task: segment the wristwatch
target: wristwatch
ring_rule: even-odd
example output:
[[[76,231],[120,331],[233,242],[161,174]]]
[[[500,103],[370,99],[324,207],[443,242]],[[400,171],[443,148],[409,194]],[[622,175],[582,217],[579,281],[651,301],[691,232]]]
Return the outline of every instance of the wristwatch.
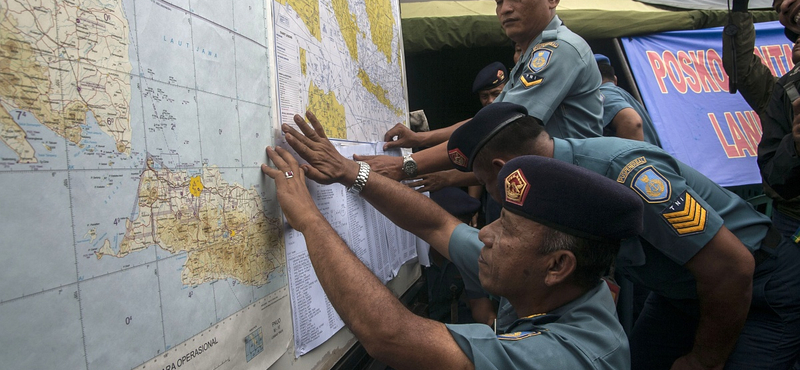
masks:
[[[347,188],[347,191],[354,194],[357,194],[361,192],[365,186],[368,180],[370,171],[370,166],[366,162],[358,161],[359,169],[356,179],[354,183],[351,187]]]
[[[403,160],[402,169],[407,177],[413,177],[417,175],[417,164],[411,156],[411,154],[403,155]]]

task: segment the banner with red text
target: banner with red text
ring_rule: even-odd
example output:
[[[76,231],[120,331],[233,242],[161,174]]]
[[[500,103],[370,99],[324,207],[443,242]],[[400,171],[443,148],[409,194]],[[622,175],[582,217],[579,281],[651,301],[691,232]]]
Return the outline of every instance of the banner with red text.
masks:
[[[761,138],[760,119],[739,94],[732,95],[728,91],[729,80],[722,63],[722,27],[691,31],[677,31],[639,37],[623,38],[623,44],[638,87],[665,150],[680,160],[696,169],[723,187],[761,183],[756,161],[758,144]],[[778,22],[756,23],[757,38],[755,52],[777,77],[792,69],[791,53],[792,45],[784,35],[782,26]]]

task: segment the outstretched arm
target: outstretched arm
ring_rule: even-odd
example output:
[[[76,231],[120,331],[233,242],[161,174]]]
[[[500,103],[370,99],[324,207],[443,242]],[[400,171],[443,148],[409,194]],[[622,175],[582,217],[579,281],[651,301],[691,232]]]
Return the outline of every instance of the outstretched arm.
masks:
[[[372,171],[369,176],[366,187],[361,191],[360,195],[398,226],[413,233],[427,242],[442,255],[449,259],[449,240],[453,231],[461,222],[428,198],[399,183]],[[317,182],[327,184],[336,182],[349,187],[355,182],[359,167],[357,163],[346,158],[339,154],[327,138],[321,125],[315,116],[310,111],[307,115],[310,126],[298,114],[293,118],[303,134],[286,124],[281,126],[287,142],[308,164],[302,166],[308,177]]]
[[[305,185],[305,178],[298,164],[288,151],[279,148],[275,151],[268,148],[267,153],[276,168],[262,165],[262,171],[275,180],[279,202],[290,225],[304,234],[312,264],[322,287],[337,312],[372,356],[398,369],[440,368],[473,369],[473,365],[459,347],[444,324],[419,317],[408,311],[353,253],[317,209]],[[284,174],[292,170],[294,177],[289,178]],[[374,187],[374,182],[366,187]]]

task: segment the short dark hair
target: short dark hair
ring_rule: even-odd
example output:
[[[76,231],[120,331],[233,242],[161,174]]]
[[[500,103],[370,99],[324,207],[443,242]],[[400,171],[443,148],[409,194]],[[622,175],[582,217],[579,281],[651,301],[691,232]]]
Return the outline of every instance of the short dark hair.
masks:
[[[576,268],[572,275],[573,283],[585,289],[590,289],[595,287],[598,282],[610,269],[615,259],[620,247],[620,242],[600,241],[595,241],[568,234],[551,228],[545,233],[543,245],[538,252],[541,255],[546,255],[560,250],[564,250],[572,252],[576,259]]]
[[[613,81],[616,77],[614,68],[610,64],[606,64],[605,63],[601,64],[597,64],[600,71],[601,76],[603,80],[608,80]]]
[[[531,116],[522,116],[506,126],[486,143],[478,152],[474,162],[496,159],[500,155],[509,155],[516,156],[532,154],[534,143],[545,130],[541,120]]]

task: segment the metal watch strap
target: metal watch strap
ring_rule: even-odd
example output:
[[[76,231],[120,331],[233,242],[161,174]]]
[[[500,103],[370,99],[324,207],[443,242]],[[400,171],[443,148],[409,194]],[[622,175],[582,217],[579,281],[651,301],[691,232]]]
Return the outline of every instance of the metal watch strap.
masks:
[[[366,185],[369,175],[370,170],[370,166],[366,162],[358,161],[357,162],[359,165],[359,170],[356,178],[354,183],[351,187],[347,188],[347,191],[356,194],[360,193]]]

